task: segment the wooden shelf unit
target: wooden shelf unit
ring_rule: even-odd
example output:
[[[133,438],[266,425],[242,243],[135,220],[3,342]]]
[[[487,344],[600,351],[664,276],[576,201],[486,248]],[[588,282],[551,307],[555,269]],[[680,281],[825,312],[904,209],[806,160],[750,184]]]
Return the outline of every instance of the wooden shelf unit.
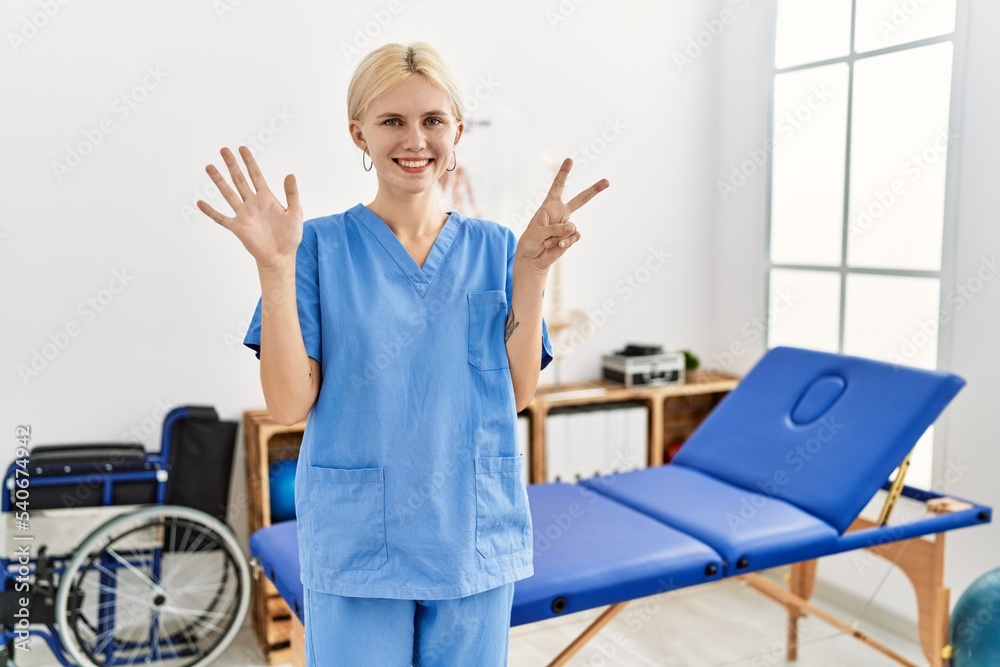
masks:
[[[267,410],[252,410],[244,412],[244,429],[246,449],[246,482],[248,498],[248,534],[271,524],[269,466],[277,460],[288,458],[297,458],[306,422],[302,421],[290,426],[281,425],[272,419]],[[254,632],[269,664],[292,663],[293,653],[292,641],[296,618],[271,581],[261,572],[259,578],[251,581],[251,613]]]
[[[629,401],[641,402],[648,408],[648,450],[647,465],[654,466],[664,464],[666,449],[673,443],[685,440],[722,398],[738,384],[739,377],[713,370],[705,370],[688,373],[685,384],[628,388],[618,383],[603,380],[560,385],[539,386],[532,400],[522,413],[529,417],[529,483],[544,483],[546,479],[546,418],[552,408]]]

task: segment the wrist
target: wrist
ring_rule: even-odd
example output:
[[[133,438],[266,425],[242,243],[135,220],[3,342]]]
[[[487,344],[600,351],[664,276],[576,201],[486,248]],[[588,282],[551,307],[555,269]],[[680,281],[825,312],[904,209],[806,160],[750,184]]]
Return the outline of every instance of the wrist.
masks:
[[[259,274],[281,274],[285,273],[290,269],[294,269],[296,264],[296,257],[294,255],[290,256],[282,257],[270,264],[261,264],[258,260],[256,264]]]
[[[544,283],[548,274],[548,267],[544,268],[539,268],[533,263],[528,260],[518,257],[514,259],[513,272],[514,276],[529,280],[536,280]]]

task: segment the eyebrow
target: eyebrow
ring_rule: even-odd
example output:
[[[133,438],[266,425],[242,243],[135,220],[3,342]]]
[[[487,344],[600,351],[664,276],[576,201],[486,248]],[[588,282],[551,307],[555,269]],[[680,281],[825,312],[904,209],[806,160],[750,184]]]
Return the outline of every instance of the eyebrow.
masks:
[[[400,113],[396,112],[389,112],[378,115],[376,118],[378,119],[394,117],[404,117],[404,115]],[[434,110],[423,114],[423,116],[438,116],[449,115],[446,111]]]

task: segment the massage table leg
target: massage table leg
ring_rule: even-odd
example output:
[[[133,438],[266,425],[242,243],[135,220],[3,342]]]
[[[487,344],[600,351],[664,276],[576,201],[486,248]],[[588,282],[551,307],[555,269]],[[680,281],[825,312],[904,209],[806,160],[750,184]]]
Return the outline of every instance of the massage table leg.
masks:
[[[950,661],[952,653],[949,637],[950,630],[949,607],[950,590],[944,584],[945,532],[934,534],[932,542],[920,537],[869,547],[865,550],[878,555],[896,565],[907,576],[914,588],[917,600],[919,636],[922,650],[931,667],[942,667]],[[876,524],[860,517],[852,525],[850,530],[869,528]]]
[[[304,638],[305,634],[304,626],[296,614],[292,614],[292,620],[290,632],[291,652],[291,664],[295,667],[304,667],[307,665],[305,651],[305,642]]]
[[[949,615],[950,590],[943,585],[945,544],[945,532],[935,534],[932,541],[919,537],[866,547],[865,551],[889,561],[906,575],[914,589],[917,601],[919,637],[922,651],[930,667],[943,667],[949,663],[952,651],[949,641],[950,624]],[[789,586],[788,591],[755,574],[747,575],[742,578],[759,591],[788,607],[787,659],[791,661],[797,659],[798,629],[798,618],[810,612],[848,634],[853,635],[904,665],[912,664],[874,640],[808,603],[815,584],[816,560],[793,564],[787,579]],[[859,517],[848,530],[861,530],[874,527],[875,523]]]
[[[808,600],[811,596],[814,589],[817,559],[792,564],[786,580],[789,584],[790,591],[801,598]],[[787,605],[788,619],[786,650],[786,660],[791,661],[797,660],[798,638],[798,619],[804,615],[795,605]]]
[[[817,617],[844,632],[853,636],[874,648],[905,667],[917,667],[917,666],[889,648],[791,592],[756,573],[740,576],[741,580],[745,581],[760,592],[787,606],[793,606]]]
[[[626,607],[629,601],[612,604],[551,662],[546,667],[560,667],[564,665],[590,641],[606,625],[619,613]]]

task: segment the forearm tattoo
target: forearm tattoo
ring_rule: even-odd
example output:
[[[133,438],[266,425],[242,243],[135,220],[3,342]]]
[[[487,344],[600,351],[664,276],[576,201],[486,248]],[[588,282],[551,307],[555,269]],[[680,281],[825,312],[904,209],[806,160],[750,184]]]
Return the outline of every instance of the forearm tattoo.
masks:
[[[506,322],[505,337],[505,344],[509,339],[514,330],[520,324],[516,320],[514,314],[513,309],[511,309]]]

